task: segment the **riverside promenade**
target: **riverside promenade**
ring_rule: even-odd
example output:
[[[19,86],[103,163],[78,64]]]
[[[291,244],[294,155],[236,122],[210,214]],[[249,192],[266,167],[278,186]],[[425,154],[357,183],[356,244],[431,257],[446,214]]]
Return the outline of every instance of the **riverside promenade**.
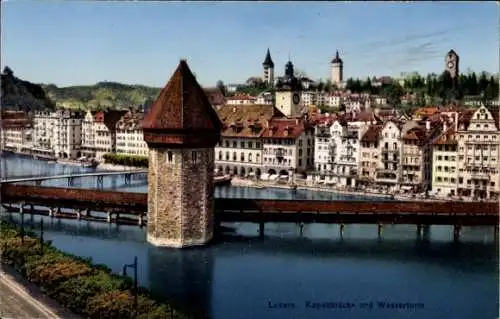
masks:
[[[43,319],[48,318],[53,319],[57,318],[72,319],[81,319],[81,317],[63,308],[54,301],[49,298],[41,292],[40,288],[23,278],[8,266],[2,265],[0,272],[0,318],[5,319],[9,318],[24,319],[32,318]]]

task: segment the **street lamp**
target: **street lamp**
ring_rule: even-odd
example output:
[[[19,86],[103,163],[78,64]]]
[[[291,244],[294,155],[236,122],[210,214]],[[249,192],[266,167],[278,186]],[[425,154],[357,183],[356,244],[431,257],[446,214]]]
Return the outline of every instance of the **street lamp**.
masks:
[[[134,259],[134,263],[132,264],[125,264],[123,267],[123,276],[127,276],[127,268],[133,268],[134,270],[134,286],[133,290],[134,298],[134,310],[137,311],[138,299],[138,295],[137,297],[138,291],[137,285],[138,287],[137,280],[137,256],[135,256]]]

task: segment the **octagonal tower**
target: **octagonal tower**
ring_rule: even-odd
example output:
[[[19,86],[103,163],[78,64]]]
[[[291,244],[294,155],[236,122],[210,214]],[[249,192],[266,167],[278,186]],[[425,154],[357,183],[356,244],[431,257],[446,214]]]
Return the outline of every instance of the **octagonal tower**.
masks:
[[[173,75],[150,108],[143,121],[144,140],[148,144],[149,152],[147,241],[154,245],[180,248],[207,244],[213,238],[213,195],[214,147],[220,140],[221,123],[215,111],[188,66],[185,60],[181,60]]]

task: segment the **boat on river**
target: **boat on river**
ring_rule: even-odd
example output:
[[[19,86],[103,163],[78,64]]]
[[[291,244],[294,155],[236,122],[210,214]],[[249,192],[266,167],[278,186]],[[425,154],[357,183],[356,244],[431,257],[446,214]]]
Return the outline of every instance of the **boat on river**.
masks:
[[[215,176],[214,179],[214,184],[217,185],[226,185],[231,184],[232,177],[229,175],[223,175],[221,176]]]

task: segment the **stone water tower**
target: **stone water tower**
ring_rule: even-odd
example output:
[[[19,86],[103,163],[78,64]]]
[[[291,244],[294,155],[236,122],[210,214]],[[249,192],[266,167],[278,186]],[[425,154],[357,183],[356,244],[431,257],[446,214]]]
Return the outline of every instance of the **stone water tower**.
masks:
[[[214,147],[220,140],[221,123],[215,111],[188,66],[185,60],[181,60],[173,75],[150,108],[143,121],[144,140],[148,144],[149,152],[147,241],[153,245],[180,248],[207,244],[213,238],[213,197]]]

